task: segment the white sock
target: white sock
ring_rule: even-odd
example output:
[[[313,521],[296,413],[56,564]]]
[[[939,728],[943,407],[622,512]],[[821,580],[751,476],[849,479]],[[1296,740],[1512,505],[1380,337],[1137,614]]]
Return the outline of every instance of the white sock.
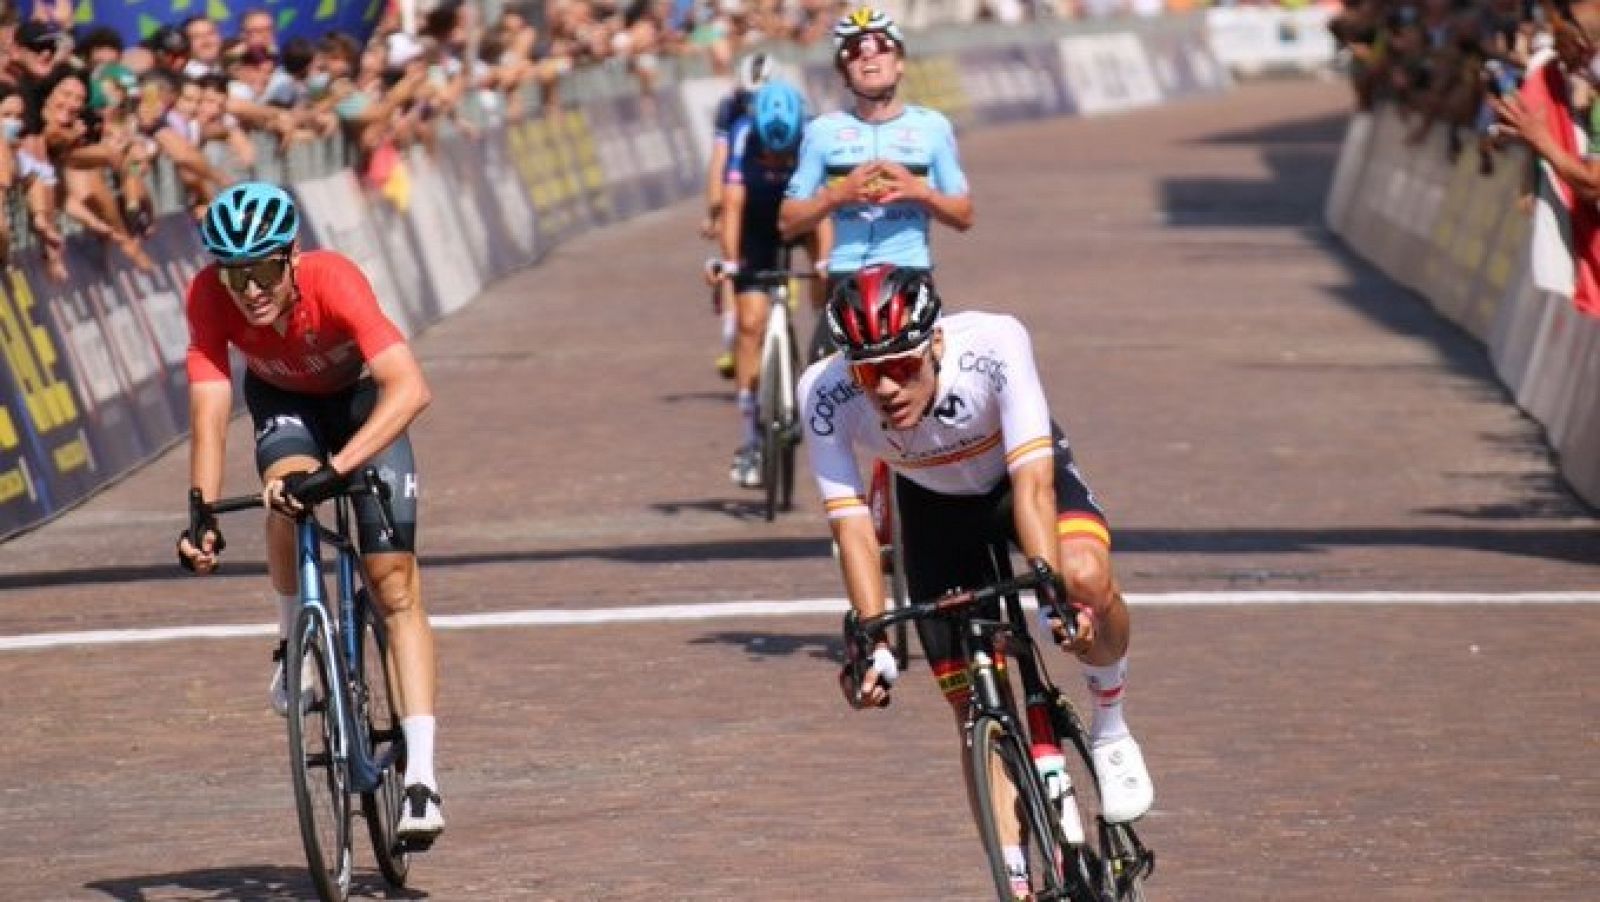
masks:
[[[743,444],[747,446],[757,443],[760,439],[757,423],[758,419],[758,405],[753,391],[748,389],[740,389],[737,393],[736,405],[743,425]]]
[[[1014,875],[1028,875],[1027,859],[1022,847],[1018,845],[1007,845],[1002,848],[1003,855],[1008,871]]]
[[[1112,664],[1101,666],[1085,664],[1083,670],[1094,704],[1094,709],[1090,730],[1091,741],[1096,744],[1117,740],[1130,735],[1124,719],[1123,706],[1127,668],[1127,660],[1125,656]]]
[[[434,771],[434,758],[435,718],[432,714],[402,717],[401,725],[406,743],[406,763],[404,785],[422,783],[437,792],[437,783]]]
[[[733,306],[724,306],[722,320],[722,339],[724,351],[732,351],[735,337],[737,333],[737,314]]]
[[[275,592],[269,597],[278,605],[279,619],[279,639],[287,639],[292,629],[301,604],[299,597],[295,595],[280,595]]]

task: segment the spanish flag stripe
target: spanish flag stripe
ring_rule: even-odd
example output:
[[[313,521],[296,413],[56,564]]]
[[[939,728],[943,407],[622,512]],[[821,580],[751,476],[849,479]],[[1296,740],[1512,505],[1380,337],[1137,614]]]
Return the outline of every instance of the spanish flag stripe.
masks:
[[[935,457],[914,461],[902,461],[901,466],[908,469],[927,468],[955,463],[971,458],[989,451],[998,446],[1001,440],[1001,435],[997,432],[975,445],[946,454]]]
[[[1052,439],[1047,436],[1025,442],[1013,449],[1007,454],[1006,459],[1009,465],[1022,457],[1040,450],[1048,448],[1052,445]]]

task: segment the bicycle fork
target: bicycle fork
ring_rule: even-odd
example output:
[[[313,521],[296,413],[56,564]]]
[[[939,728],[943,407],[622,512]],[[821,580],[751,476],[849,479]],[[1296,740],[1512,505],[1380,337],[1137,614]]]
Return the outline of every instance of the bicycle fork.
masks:
[[[323,713],[338,727],[326,730],[329,741],[330,767],[346,768],[350,759],[347,711],[339,673],[342,651],[335,643],[336,626],[326,602],[324,582],[321,570],[320,547],[315,525],[308,520],[302,522],[299,531],[300,582],[303,613],[308,612],[323,625],[315,632],[323,653],[324,681],[327,692],[323,702],[328,709]]]

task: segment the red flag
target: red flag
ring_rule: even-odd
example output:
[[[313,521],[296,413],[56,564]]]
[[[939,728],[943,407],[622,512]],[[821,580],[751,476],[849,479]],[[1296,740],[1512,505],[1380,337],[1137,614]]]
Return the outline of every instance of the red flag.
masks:
[[[1600,210],[1595,203],[1583,200],[1545,164],[1540,167],[1554,188],[1569,224],[1575,275],[1571,293],[1575,305],[1582,313],[1600,317]],[[1584,159],[1584,148],[1580,145],[1578,128],[1574,119],[1566,77],[1552,52],[1541,65],[1536,60],[1528,71],[1519,92],[1520,101],[1532,112],[1542,117],[1560,146],[1577,159]]]

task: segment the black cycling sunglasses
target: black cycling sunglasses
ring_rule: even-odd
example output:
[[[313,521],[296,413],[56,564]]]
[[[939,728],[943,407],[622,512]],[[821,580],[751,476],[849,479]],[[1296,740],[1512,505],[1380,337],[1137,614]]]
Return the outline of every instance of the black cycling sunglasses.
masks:
[[[269,291],[277,287],[283,280],[289,268],[289,257],[285,254],[237,265],[224,265],[219,268],[219,274],[224,285],[232,291],[241,294],[247,290],[252,281],[264,291]]]

